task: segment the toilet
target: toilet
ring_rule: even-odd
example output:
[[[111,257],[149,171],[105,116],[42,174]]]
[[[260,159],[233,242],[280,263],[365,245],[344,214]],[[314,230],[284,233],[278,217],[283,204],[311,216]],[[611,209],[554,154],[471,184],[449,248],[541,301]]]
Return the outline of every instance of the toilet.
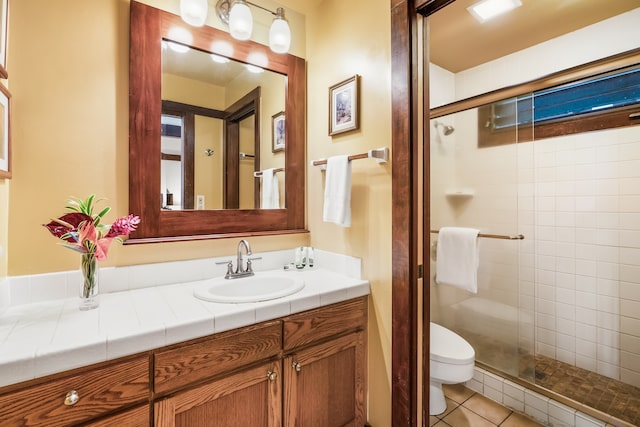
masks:
[[[473,377],[474,370],[475,352],[472,346],[464,339],[452,331],[431,321],[430,326],[430,394],[429,411],[430,415],[437,415],[443,413],[447,407],[441,384],[454,384],[466,382]]]

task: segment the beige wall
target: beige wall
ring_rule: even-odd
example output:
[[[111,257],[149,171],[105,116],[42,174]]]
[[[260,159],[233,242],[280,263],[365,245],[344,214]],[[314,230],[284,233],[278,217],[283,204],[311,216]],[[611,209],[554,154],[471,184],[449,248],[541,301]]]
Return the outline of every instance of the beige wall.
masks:
[[[0,207],[0,219],[7,216],[0,229],[7,229],[0,239],[8,238],[7,275],[17,275],[76,269],[79,261],[76,253],[56,246],[57,241],[40,226],[64,212],[65,201],[71,196],[84,197],[92,192],[105,198],[113,210],[108,220],[128,213],[128,53],[129,0],[94,0],[90,2],[78,0],[12,0],[11,7],[8,67],[13,98],[13,111],[14,173],[8,194],[11,211],[4,199]],[[237,240],[223,240],[201,242],[127,246],[113,245],[108,259],[103,265],[123,265],[232,254]],[[308,234],[252,238],[254,252],[286,248],[308,243]],[[176,0],[147,1],[167,9],[178,7]]]
[[[384,0],[325,0],[307,19],[308,86],[308,130],[307,153],[309,161],[337,154],[355,154],[391,144],[390,55],[390,4]],[[369,419],[374,426],[389,426],[391,422],[391,179],[391,164],[379,165],[373,160],[358,160],[352,163],[352,227],[343,228],[322,221],[324,174],[319,168],[309,166],[307,174],[308,221],[313,245],[327,250],[354,255],[363,259],[363,274],[371,283],[372,294],[370,307],[369,360]],[[328,136],[328,87],[354,75],[361,74],[361,117],[360,130],[332,137]]]
[[[67,197],[95,193],[106,198],[113,210],[111,218],[128,213],[128,46],[129,0],[11,0],[11,30],[8,65],[13,96],[14,175],[9,193],[6,183],[0,183],[0,245],[8,237],[9,257],[0,258],[0,274],[16,275],[75,269],[78,263],[77,254],[56,246],[56,241],[39,225],[61,214]],[[308,58],[308,160],[339,154],[356,153],[391,144],[390,23],[389,2],[385,0],[326,0],[307,18],[287,11],[294,33],[292,53]],[[379,165],[374,160],[360,160],[353,163],[352,209],[353,226],[347,229],[324,223],[321,218],[324,173],[311,166],[307,173],[308,227],[311,231],[310,243],[319,248],[363,258],[363,274],[371,283],[369,350],[369,420],[376,426],[390,425],[391,415],[391,164]],[[106,265],[124,265],[228,254],[232,252],[236,240],[207,241],[113,247]],[[361,130],[333,137],[327,136],[328,87],[355,74],[361,75]],[[252,238],[254,250],[265,251],[307,244],[310,236],[302,234]],[[176,12],[178,2],[173,0],[146,0],[148,4]]]

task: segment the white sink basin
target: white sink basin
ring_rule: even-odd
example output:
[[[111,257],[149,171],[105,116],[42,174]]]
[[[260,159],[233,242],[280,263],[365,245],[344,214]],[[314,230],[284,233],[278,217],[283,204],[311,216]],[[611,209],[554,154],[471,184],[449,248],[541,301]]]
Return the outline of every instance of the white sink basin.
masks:
[[[304,288],[304,280],[289,274],[260,272],[252,276],[244,278],[232,279],[216,278],[203,281],[198,283],[194,289],[194,296],[205,301],[227,303],[240,303],[265,301],[280,298],[294,294]]]

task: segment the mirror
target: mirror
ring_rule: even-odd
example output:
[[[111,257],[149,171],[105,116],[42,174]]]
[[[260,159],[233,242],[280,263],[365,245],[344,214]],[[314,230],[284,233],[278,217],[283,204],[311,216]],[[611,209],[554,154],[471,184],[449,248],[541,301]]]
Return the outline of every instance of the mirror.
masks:
[[[129,210],[141,216],[140,228],[129,238],[128,243],[225,237],[232,235],[254,235],[304,231],[304,205],[305,91],[306,65],[304,59],[288,54],[275,54],[266,46],[251,41],[241,42],[233,39],[227,32],[208,27],[195,28],[183,23],[179,16],[136,2],[132,0],[130,35],[130,91]],[[282,92],[273,99],[265,98],[272,90],[271,82],[264,80],[246,81],[235,90],[229,90],[224,103],[200,105],[186,98],[169,99],[170,86],[163,85],[169,78],[163,72],[163,45],[169,43],[195,51],[211,61],[210,53],[230,59],[240,66],[253,65],[269,71],[270,76],[281,80]],[[281,188],[279,208],[259,209],[261,179],[252,175],[267,168],[283,169],[278,176]],[[197,170],[213,170],[197,163],[215,159],[219,162],[216,175],[204,176],[203,182],[218,182],[216,189],[201,188]],[[284,150],[272,150],[273,140],[272,135],[277,117],[277,124],[283,124]],[[173,148],[161,144],[163,129],[180,135],[180,142],[173,141]],[[202,149],[196,134],[201,132],[208,135],[208,142],[218,144]],[[188,31],[191,42],[171,32],[175,27]],[[168,180],[179,180],[181,189],[168,187]],[[204,195],[204,209],[198,209],[198,195]],[[181,158],[193,151],[193,162]],[[165,173],[162,168],[163,163],[173,163]],[[178,204],[180,209],[162,209]],[[185,180],[186,173],[195,178]]]
[[[285,173],[278,173],[272,178],[279,186],[273,193],[274,201],[266,204],[265,188],[270,189],[273,182],[268,186],[261,185],[261,171],[269,168],[284,172],[285,151],[274,149],[271,133],[271,121],[274,112],[284,111],[286,79],[283,75],[188,47],[165,42],[162,49],[162,116],[161,171],[162,209],[174,210],[187,209],[239,209],[280,208],[285,194]],[[226,132],[225,129],[238,126],[239,132]],[[230,156],[239,156],[239,161],[232,160]]]

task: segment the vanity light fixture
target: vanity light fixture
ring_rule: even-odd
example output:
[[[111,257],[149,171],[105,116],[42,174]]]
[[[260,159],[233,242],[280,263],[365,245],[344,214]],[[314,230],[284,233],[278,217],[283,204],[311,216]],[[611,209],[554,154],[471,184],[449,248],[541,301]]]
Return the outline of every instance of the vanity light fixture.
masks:
[[[180,17],[188,24],[197,27],[203,26],[206,20],[208,9],[208,0],[180,0]]]
[[[481,24],[492,18],[521,6],[522,4],[520,0],[482,0],[466,8]]]
[[[271,25],[269,33],[269,44],[272,51],[276,53],[288,53],[291,42],[291,32],[288,22],[285,17],[285,10],[279,6],[275,12],[245,0],[218,0],[216,4],[216,14],[221,21],[229,26],[229,30],[232,37],[238,40],[248,40],[251,36],[253,28],[253,17],[251,12],[250,5],[263,10],[273,15],[274,19]]]

